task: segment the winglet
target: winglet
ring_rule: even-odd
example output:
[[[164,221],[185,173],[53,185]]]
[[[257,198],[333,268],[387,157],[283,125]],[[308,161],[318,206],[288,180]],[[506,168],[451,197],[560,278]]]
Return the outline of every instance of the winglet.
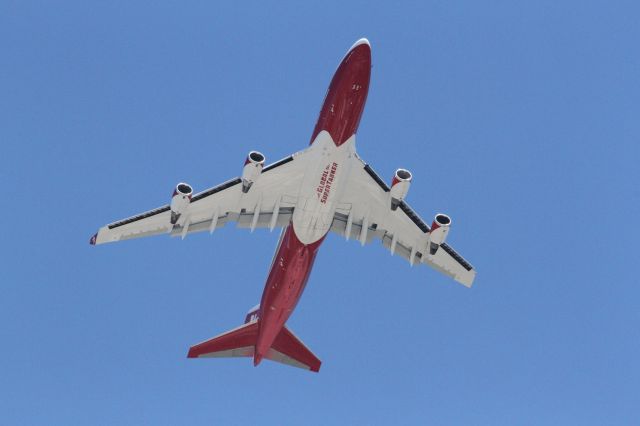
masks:
[[[95,233],[90,239],[89,243],[91,244],[89,245],[96,245],[97,235],[99,234]]]

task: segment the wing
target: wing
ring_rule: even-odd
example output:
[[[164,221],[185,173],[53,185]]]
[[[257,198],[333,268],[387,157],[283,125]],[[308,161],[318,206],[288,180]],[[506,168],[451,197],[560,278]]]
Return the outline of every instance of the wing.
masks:
[[[403,200],[395,211],[390,209],[390,187],[363,160],[355,156],[347,186],[336,211],[331,230],[348,238],[358,239],[363,245],[377,239],[382,240],[383,245],[390,250],[392,254],[397,253],[413,264],[426,264],[468,287],[472,285],[476,272],[474,268],[450,246],[443,242],[433,256],[428,249],[430,227]]]
[[[194,195],[185,213],[181,215],[177,223],[172,225],[170,206],[167,205],[103,226],[91,240],[92,245],[168,233],[174,236],[185,236],[189,233],[204,231],[211,232],[229,222],[236,222],[238,226],[251,229],[268,227],[272,229],[277,226],[286,226],[290,221],[297,198],[305,167],[305,150],[264,167],[260,176],[247,193],[242,193],[242,178],[234,178],[219,185]]]

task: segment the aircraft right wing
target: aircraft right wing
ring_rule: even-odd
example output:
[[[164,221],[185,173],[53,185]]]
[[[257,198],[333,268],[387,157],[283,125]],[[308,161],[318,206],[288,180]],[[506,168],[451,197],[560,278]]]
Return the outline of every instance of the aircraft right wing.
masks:
[[[214,187],[193,195],[184,212],[177,217],[173,215],[169,204],[104,226],[91,239],[91,244],[99,244],[168,233],[172,236],[185,236],[190,233],[205,231],[211,232],[229,222],[236,222],[238,227],[254,229],[259,228],[270,228],[287,226],[292,216],[305,168],[305,151],[301,151],[263,168],[259,177],[251,186],[247,193],[243,192],[243,183],[240,177],[234,178]]]

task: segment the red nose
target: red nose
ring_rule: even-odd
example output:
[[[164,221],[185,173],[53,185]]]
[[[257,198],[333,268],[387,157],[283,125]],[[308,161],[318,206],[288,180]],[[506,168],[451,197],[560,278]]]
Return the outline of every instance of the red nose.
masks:
[[[336,145],[339,146],[356,133],[365,104],[369,88],[371,65],[371,49],[367,39],[361,39],[348,52],[338,67],[333,77],[328,90],[315,128],[311,140],[311,144],[322,130],[326,130],[331,136]]]

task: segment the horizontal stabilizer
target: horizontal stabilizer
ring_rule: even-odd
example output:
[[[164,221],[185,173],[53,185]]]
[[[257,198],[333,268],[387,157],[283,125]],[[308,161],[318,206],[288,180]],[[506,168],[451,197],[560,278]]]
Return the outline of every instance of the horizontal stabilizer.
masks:
[[[258,333],[258,322],[250,322],[220,335],[191,347],[188,353],[188,358],[211,357],[253,357]]]
[[[188,353],[188,358],[196,358],[241,357],[253,357],[258,336],[259,328],[259,321],[252,321],[225,333],[191,347]],[[316,372],[320,370],[321,362],[285,325],[277,336],[264,358],[284,364]]]
[[[314,372],[318,372],[322,362],[305,346],[303,342],[296,337],[285,325],[276,338],[271,348],[265,358],[278,362],[300,368],[307,369]]]

